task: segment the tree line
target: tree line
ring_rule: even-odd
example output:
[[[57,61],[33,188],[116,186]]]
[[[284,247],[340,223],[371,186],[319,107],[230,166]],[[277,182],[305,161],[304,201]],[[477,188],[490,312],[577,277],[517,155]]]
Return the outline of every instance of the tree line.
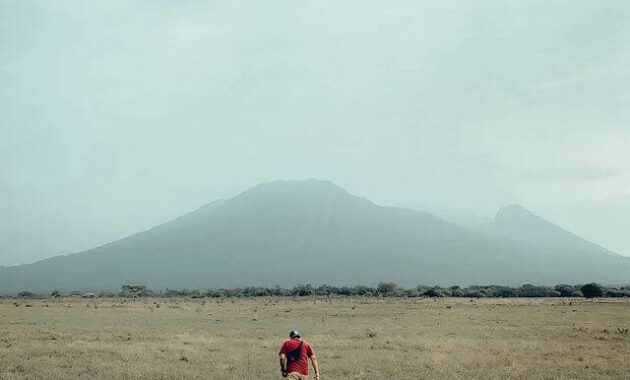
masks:
[[[613,287],[592,283],[581,285],[570,285],[562,284],[554,286],[542,286],[527,284],[518,287],[494,285],[461,287],[457,286],[446,287],[421,285],[413,288],[403,288],[391,282],[381,282],[375,287],[361,285],[340,287],[327,285],[314,286],[310,284],[299,284],[291,288],[269,287],[222,288],[205,290],[173,289],[153,291],[142,285],[123,285],[119,293],[109,292],[87,293],[76,291],[64,294],[56,290],[48,294],[43,295],[25,291],[19,293],[18,297],[24,298],[78,296],[87,298],[102,297],[179,297],[202,298],[227,298],[272,297],[342,296],[365,297],[450,297],[483,298],[538,297],[630,297],[630,286]]]

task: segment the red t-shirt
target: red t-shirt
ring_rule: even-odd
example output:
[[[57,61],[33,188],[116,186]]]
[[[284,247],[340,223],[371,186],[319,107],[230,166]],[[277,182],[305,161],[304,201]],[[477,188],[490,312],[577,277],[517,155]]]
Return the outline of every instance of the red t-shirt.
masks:
[[[291,339],[284,342],[280,350],[279,354],[286,354],[291,351],[296,350],[302,341],[301,353],[300,358],[296,361],[287,361],[287,373],[297,372],[303,375],[308,376],[309,370],[308,360],[314,353],[311,346],[307,342],[296,339]]]

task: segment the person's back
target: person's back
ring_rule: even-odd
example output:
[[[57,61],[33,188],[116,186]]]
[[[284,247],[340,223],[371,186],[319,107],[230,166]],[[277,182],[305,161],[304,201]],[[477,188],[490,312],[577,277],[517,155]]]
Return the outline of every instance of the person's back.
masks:
[[[309,371],[308,359],[310,358],[314,369],[314,379],[319,379],[319,371],[317,359],[310,344],[300,339],[300,334],[296,331],[292,331],[290,334],[290,339],[285,341],[282,346],[279,353],[280,357],[281,370],[283,377],[293,380],[298,380],[307,379]]]

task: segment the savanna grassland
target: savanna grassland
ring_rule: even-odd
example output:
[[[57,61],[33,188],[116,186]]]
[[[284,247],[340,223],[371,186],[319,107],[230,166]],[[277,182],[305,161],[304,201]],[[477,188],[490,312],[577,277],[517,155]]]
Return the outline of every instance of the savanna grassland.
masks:
[[[49,379],[280,379],[276,353],[290,329],[298,329],[313,346],[321,362],[322,379],[630,379],[630,300],[620,299],[461,299],[335,298],[169,299],[56,298],[42,300],[0,299],[0,380]]]

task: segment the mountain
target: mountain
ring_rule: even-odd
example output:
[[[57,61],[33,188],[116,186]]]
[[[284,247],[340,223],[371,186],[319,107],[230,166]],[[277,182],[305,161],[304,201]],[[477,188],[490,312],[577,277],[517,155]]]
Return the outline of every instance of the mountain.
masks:
[[[568,248],[574,251],[581,251],[613,255],[617,255],[616,254],[557,226],[536,215],[519,205],[510,205],[499,210],[493,220],[480,229],[494,235],[504,237],[522,243],[538,247],[542,247],[564,249]]]
[[[602,200],[578,201],[562,204],[554,205],[545,209],[545,215],[549,215],[564,226],[569,227],[571,231],[576,232],[581,236],[598,243],[620,254],[630,255],[630,240],[627,233],[627,227],[630,223],[630,196]]]
[[[432,205],[426,205],[409,203],[411,204],[401,204],[400,207],[407,208],[414,210],[419,210],[431,213],[447,221],[466,228],[477,230],[485,226],[491,222],[493,218],[470,211],[461,209],[455,209],[439,207]]]
[[[142,283],[153,289],[230,287],[254,285],[275,286],[292,286],[299,283],[342,285],[375,284],[381,281],[393,281],[405,287],[420,284],[459,285],[496,283],[514,285],[526,283],[550,284],[595,281],[606,283],[626,283],[630,277],[630,260],[611,253],[593,244],[570,235],[566,245],[554,237],[564,231],[519,209],[502,209],[486,232],[460,227],[428,213],[399,208],[378,206],[366,199],[355,196],[327,181],[309,180],[293,182],[271,182],[254,187],[230,199],[217,201],[157,227],[81,253],[56,257],[30,264],[0,268],[0,293],[10,294],[24,290],[42,292],[54,289],[91,291],[118,290],[124,283]],[[548,235],[553,244],[541,245],[528,239]],[[528,235],[518,235],[519,226],[527,226]]]

